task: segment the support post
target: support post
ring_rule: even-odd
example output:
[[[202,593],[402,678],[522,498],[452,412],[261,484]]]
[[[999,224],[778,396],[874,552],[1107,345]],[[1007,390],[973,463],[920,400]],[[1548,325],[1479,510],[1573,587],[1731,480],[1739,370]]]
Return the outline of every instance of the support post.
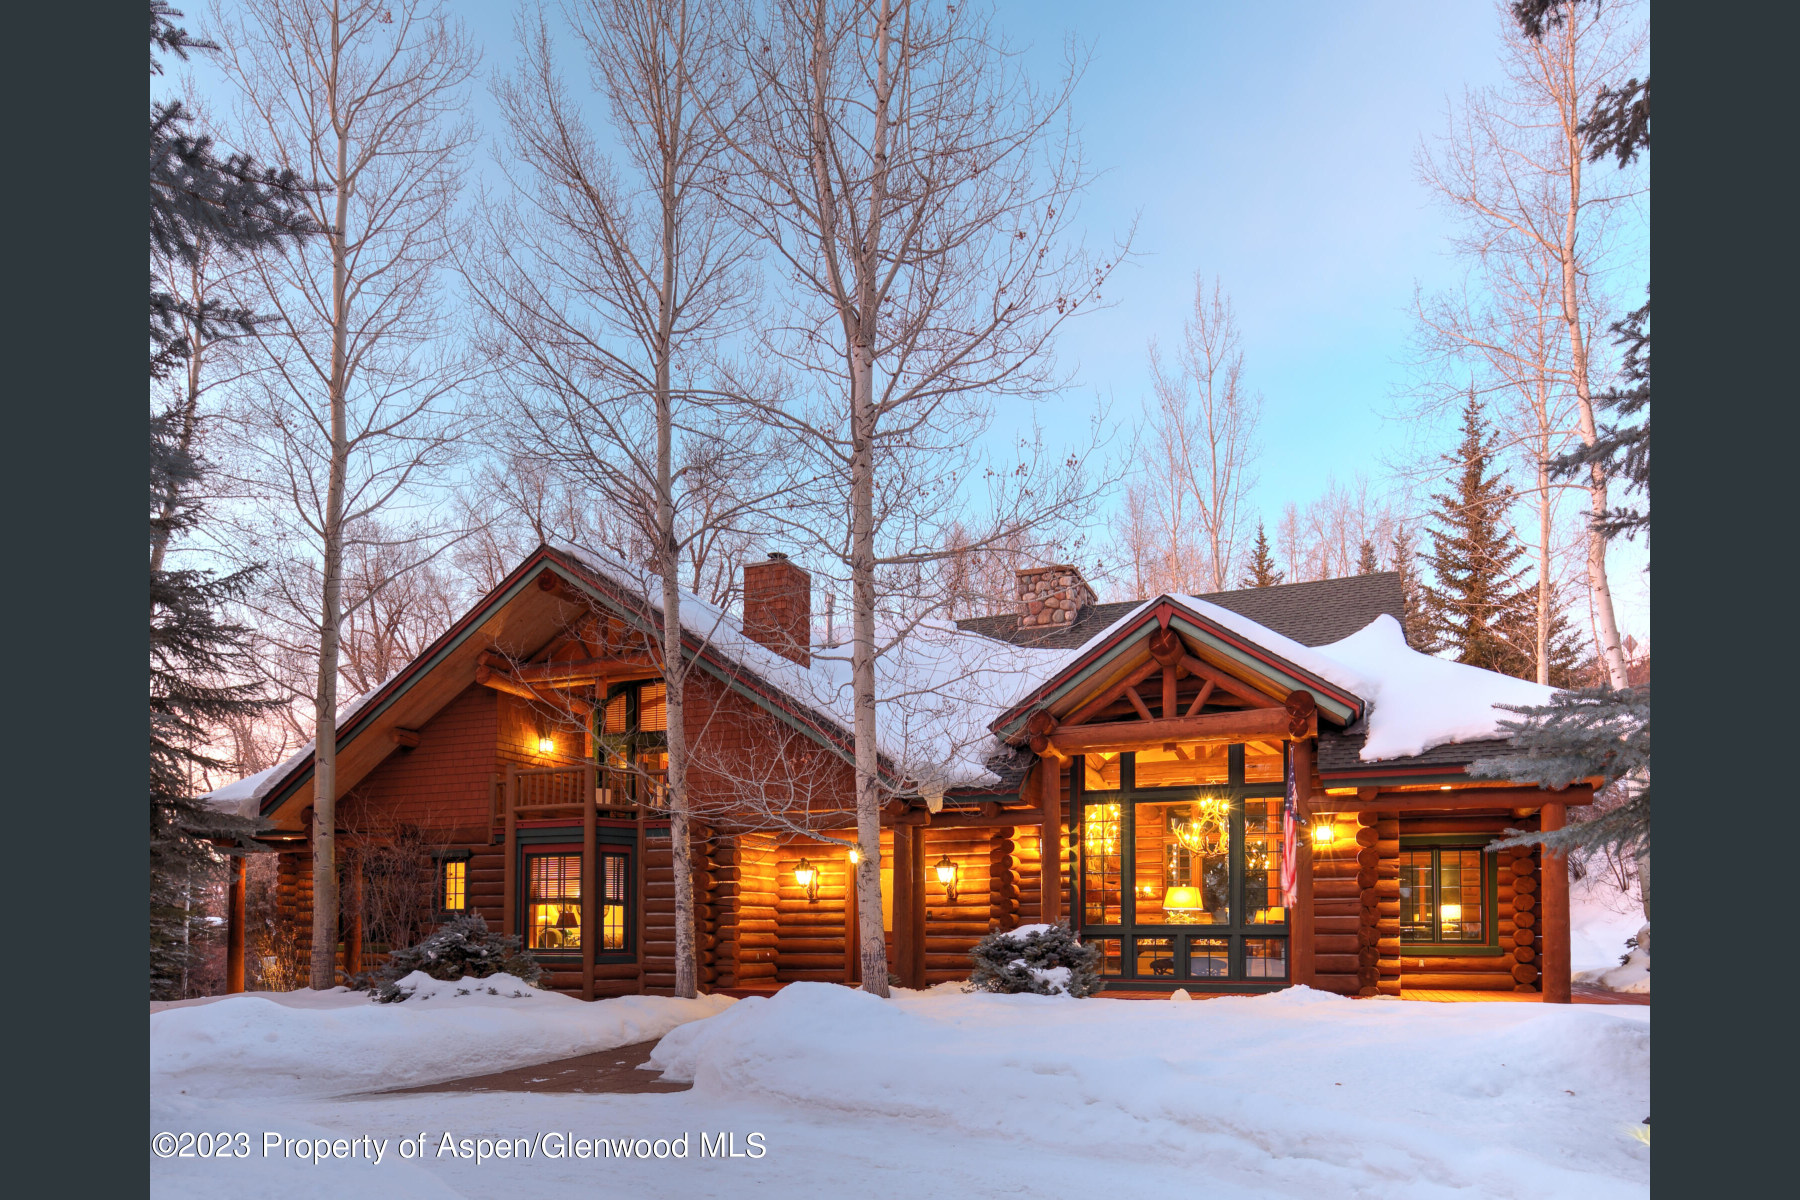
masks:
[[[226,993],[243,993],[246,989],[245,959],[246,903],[246,857],[238,854],[229,860],[226,974]]]
[[[844,983],[850,987],[859,984],[858,971],[860,956],[860,935],[857,902],[856,871],[846,857],[844,865],[845,877],[844,926]]]
[[[1570,1003],[1572,998],[1570,935],[1570,897],[1566,854],[1552,852],[1545,846],[1542,851],[1540,885],[1542,932],[1542,1000],[1547,1003]],[[1546,803],[1540,811],[1540,829],[1549,832],[1563,828],[1566,822],[1566,806],[1560,803]]]
[[[912,827],[913,851],[912,911],[909,918],[913,929],[912,944],[912,956],[906,975],[912,988],[921,989],[925,987],[927,880],[926,825]]]
[[[595,768],[590,764],[583,769],[583,797],[582,908],[582,1000],[593,1001],[594,995],[596,940],[599,934],[601,907],[601,887],[596,850],[597,814],[597,777]]]
[[[349,878],[347,923],[345,931],[344,970],[346,979],[361,973],[364,936],[364,908],[362,851],[357,847],[346,854],[346,867]]]
[[[503,794],[504,838],[502,925],[505,936],[519,936],[516,906],[517,888],[516,871],[517,856],[516,797],[516,766],[508,764]]]
[[[917,857],[914,835],[918,827],[910,825],[896,825],[893,830],[893,915],[894,969],[904,986],[913,986],[910,973],[914,955],[914,943],[917,936],[912,920],[915,875],[922,875],[914,861]]]
[[[1046,757],[1041,760],[1040,786],[1043,823],[1041,828],[1040,893],[1040,921],[1046,924],[1060,923],[1062,918],[1061,822],[1061,759]]]
[[[1312,739],[1293,741],[1290,753],[1290,766],[1296,798],[1295,829],[1295,893],[1292,910],[1289,914],[1291,979],[1294,984],[1313,986],[1315,982],[1315,938],[1312,857],[1312,843],[1310,834],[1314,745]]]

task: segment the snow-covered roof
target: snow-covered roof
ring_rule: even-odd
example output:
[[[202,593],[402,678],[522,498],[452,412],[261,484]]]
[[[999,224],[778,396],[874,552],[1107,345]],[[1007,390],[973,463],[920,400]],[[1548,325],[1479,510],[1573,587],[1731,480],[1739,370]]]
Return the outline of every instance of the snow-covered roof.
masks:
[[[999,717],[1167,598],[1365,702],[1367,733],[1359,756],[1370,762],[1415,755],[1438,745],[1499,737],[1498,721],[1510,716],[1492,706],[1547,703],[1553,689],[1414,651],[1407,646],[1399,623],[1385,613],[1347,639],[1311,648],[1219,605],[1194,596],[1172,595],[1138,603],[1077,648],[1055,649],[1022,646],[940,621],[919,621],[877,659],[877,745],[899,774],[925,790],[992,785],[1000,779],[985,764],[1001,747],[989,727]],[[712,657],[741,668],[849,736],[853,721],[850,648],[813,646],[810,667],[795,663],[749,637],[738,618],[686,591],[679,592],[683,631],[705,640]],[[601,552],[563,542],[555,551],[661,610],[661,588],[655,576]],[[215,790],[203,799],[216,809],[254,816],[268,790],[313,754],[310,741],[278,766]],[[340,728],[385,687],[387,681],[339,709]]]

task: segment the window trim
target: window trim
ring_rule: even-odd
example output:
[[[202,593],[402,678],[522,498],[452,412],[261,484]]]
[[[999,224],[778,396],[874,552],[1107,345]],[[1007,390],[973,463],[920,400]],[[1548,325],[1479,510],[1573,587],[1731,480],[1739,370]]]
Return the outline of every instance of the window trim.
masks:
[[[433,897],[432,912],[440,919],[471,914],[477,911],[469,895],[468,865],[472,858],[472,850],[462,849],[441,851],[433,855]],[[447,888],[447,867],[453,863],[460,863],[463,867],[463,906],[454,910],[444,905]]]
[[[595,963],[615,964],[637,962],[637,894],[635,870],[639,869],[638,846],[634,834],[624,831],[603,829],[598,832],[593,863],[583,861],[582,868],[584,938],[590,932],[599,937],[603,914],[587,902],[591,895],[600,907],[600,861],[610,855],[624,859],[624,912],[625,948],[610,951],[595,943]],[[515,915],[516,927],[507,933],[520,938],[523,948],[539,959],[560,964],[581,959],[582,949],[541,949],[530,945],[530,858],[536,856],[572,856],[584,860],[581,841],[571,840],[580,830],[560,829],[535,831],[528,841],[523,834],[517,849]]]
[[[1223,782],[1138,788],[1135,750],[1120,755],[1120,787],[1091,793],[1086,789],[1084,756],[1077,756],[1070,768],[1071,826],[1081,832],[1075,852],[1075,916],[1081,921],[1077,929],[1082,940],[1118,940],[1121,974],[1107,977],[1121,987],[1141,985],[1236,990],[1284,987],[1292,982],[1292,927],[1287,912],[1279,923],[1251,924],[1246,919],[1246,800],[1285,799],[1285,780],[1246,783],[1246,744],[1237,741],[1229,745],[1227,779]],[[1136,919],[1136,880],[1130,848],[1136,844],[1138,806],[1179,800],[1183,794],[1224,796],[1230,803],[1231,860],[1228,893],[1232,921],[1226,925],[1139,924]],[[1120,922],[1086,924],[1088,878],[1085,830],[1088,803],[1120,805]],[[1279,940],[1286,943],[1286,973],[1281,979],[1246,975],[1246,939]],[[1223,938],[1228,944],[1228,972],[1224,976],[1190,977],[1189,938]],[[1139,938],[1172,938],[1175,969],[1174,975],[1138,975],[1136,945]]]
[[[1499,943],[1498,854],[1484,848],[1497,836],[1489,834],[1413,834],[1399,837],[1401,852],[1452,849],[1475,849],[1481,852],[1484,904],[1485,931],[1484,940],[1479,942],[1429,942],[1407,941],[1402,930],[1401,941],[1402,954],[1418,957],[1501,957],[1508,952]]]

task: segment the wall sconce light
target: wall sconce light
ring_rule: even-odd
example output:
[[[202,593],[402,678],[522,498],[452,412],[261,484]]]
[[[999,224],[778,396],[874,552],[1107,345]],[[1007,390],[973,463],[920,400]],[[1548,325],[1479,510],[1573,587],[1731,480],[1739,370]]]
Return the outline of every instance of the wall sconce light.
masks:
[[[945,887],[948,901],[954,903],[958,897],[958,866],[946,853],[935,865],[935,869],[938,881]]]
[[[1335,841],[1335,828],[1330,822],[1321,822],[1314,825],[1312,829],[1312,836],[1315,846],[1329,846]]]
[[[554,753],[556,748],[555,739],[551,736],[547,734],[540,736],[537,740],[537,748],[540,754],[545,755],[549,755]]]
[[[819,872],[804,856],[795,867],[794,874],[796,884],[805,889],[808,902],[817,902],[819,894]]]
[[[860,862],[860,852],[859,848],[853,846],[848,849],[847,854],[848,863],[853,867],[857,866]]]

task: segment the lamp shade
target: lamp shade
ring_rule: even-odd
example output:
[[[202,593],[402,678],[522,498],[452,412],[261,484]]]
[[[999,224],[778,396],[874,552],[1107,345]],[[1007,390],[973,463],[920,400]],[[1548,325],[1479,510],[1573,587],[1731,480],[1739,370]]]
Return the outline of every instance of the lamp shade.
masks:
[[[794,873],[796,884],[803,888],[810,887],[816,877],[816,870],[808,859],[802,858],[795,868]]]
[[[956,865],[946,854],[935,865],[935,870],[938,881],[946,885],[956,881],[958,869]]]
[[[1459,924],[1462,919],[1461,905],[1457,903],[1447,903],[1440,906],[1440,920],[1443,925]]]
[[[1193,886],[1179,885],[1169,887],[1165,893],[1162,907],[1169,911],[1196,911],[1203,909],[1203,901],[1199,889]]]

